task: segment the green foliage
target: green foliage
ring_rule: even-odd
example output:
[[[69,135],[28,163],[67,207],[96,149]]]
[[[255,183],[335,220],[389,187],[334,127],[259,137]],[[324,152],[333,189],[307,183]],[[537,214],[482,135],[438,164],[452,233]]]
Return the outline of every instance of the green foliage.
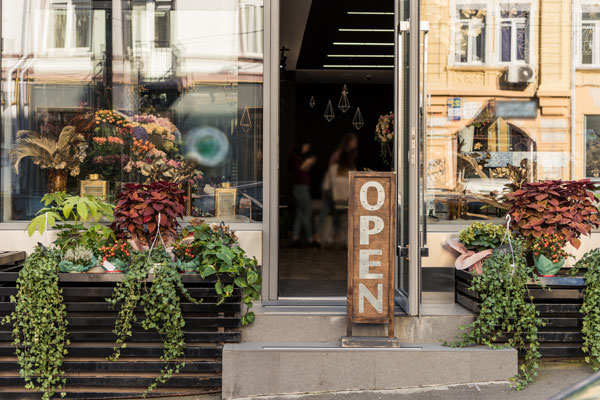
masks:
[[[13,322],[13,344],[16,348],[16,354],[20,370],[20,374],[25,381],[25,388],[34,389],[42,392],[42,399],[50,399],[56,391],[64,390],[65,380],[62,368],[63,358],[67,353],[66,346],[70,343],[67,339],[67,331],[66,308],[63,303],[62,290],[58,287],[57,261],[50,251],[38,248],[26,260],[17,280],[17,293],[16,298],[11,296],[11,302],[16,303],[15,310],[2,320],[2,324]]]
[[[506,233],[506,228],[501,225],[497,225],[490,223],[474,222],[468,227],[462,230],[459,235],[459,239],[468,249],[477,251],[477,252],[489,249],[494,249],[500,246]]]
[[[111,298],[106,300],[114,307],[121,304],[113,332],[117,335],[117,341],[114,353],[108,360],[115,361],[119,358],[121,350],[126,347],[126,339],[132,335],[133,325],[138,321],[135,312],[138,305],[143,307],[145,317],[141,324],[145,330],[156,330],[163,339],[164,350],[161,359],[166,363],[156,379],[147,389],[144,393],[144,397],[160,383],[164,383],[181,369],[186,363],[175,361],[184,355],[185,341],[183,330],[185,323],[181,310],[181,297],[193,303],[200,303],[191,297],[181,281],[181,277],[170,257],[164,250],[155,250],[151,255],[140,253],[133,254],[132,261],[123,281],[118,284]],[[153,268],[153,282],[148,288],[147,281],[148,272]]]
[[[582,350],[586,354],[585,361],[593,366],[594,370],[598,370],[600,366],[600,249],[595,249],[586,253],[575,265],[573,272],[574,274],[584,270],[585,288],[583,295],[583,303],[581,309],[583,316],[583,323],[581,331],[583,336],[583,343]]]
[[[486,345],[492,348],[500,348],[505,346],[495,343],[506,334],[506,346],[513,347],[523,353],[524,358],[520,366],[518,375],[513,378],[513,384],[519,391],[536,377],[540,358],[538,332],[543,323],[531,300],[527,300],[527,279],[534,276],[533,267],[528,266],[526,261],[521,252],[521,244],[513,242],[515,250],[515,266],[510,252],[503,249],[497,249],[493,252],[492,256],[484,261],[482,274],[473,276],[473,285],[471,289],[477,292],[482,300],[479,314],[474,322],[468,326],[460,328],[469,330],[462,334],[462,341],[450,345],[460,347],[472,344],[479,344]]]
[[[212,226],[203,223],[196,225],[191,225],[183,230],[184,237],[191,234],[194,240],[186,248],[192,249],[197,263],[197,270],[203,278],[212,277],[216,278],[215,289],[219,299],[218,304],[222,304],[225,300],[233,295],[235,286],[242,290],[242,301],[246,308],[246,313],[242,318],[242,325],[252,324],[256,316],[250,311],[253,301],[259,299],[261,288],[261,277],[257,265],[256,259],[247,257],[244,251],[237,244],[237,237],[224,226]],[[223,283],[232,279],[234,283]]]
[[[59,230],[57,238],[54,243],[60,250],[65,251],[78,245],[91,249],[98,256],[98,247],[107,240],[114,237],[113,231],[108,227],[97,222],[103,218],[112,222],[114,206],[91,196],[84,197],[69,195],[64,192],[58,192],[45,195],[42,199],[44,206],[26,228],[31,237],[37,229],[43,235],[47,228],[55,228]]]

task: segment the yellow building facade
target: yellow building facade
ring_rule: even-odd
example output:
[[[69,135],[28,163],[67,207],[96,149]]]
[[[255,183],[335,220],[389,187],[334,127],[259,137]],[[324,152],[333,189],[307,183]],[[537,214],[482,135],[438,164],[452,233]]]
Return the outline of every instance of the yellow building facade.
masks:
[[[425,148],[427,184],[426,195],[428,214],[432,223],[481,217],[489,220],[502,214],[497,209],[483,206],[495,205],[505,185],[520,179],[530,180],[599,178],[600,150],[600,113],[600,5],[591,1],[545,0],[515,1],[493,0],[423,0],[421,4],[422,20],[429,22],[429,31],[423,35],[426,144]]]

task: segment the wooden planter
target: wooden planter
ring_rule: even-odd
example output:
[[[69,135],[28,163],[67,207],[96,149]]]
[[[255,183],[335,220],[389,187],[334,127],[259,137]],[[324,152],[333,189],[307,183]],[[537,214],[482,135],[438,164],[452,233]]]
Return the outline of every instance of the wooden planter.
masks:
[[[122,350],[120,359],[116,362],[107,361],[106,357],[111,354],[116,337],[112,332],[117,314],[104,299],[112,295],[115,283],[122,279],[123,274],[68,274],[58,273],[67,310],[69,337],[71,344],[63,366],[67,379],[67,398],[99,399],[133,397],[139,398],[148,385],[152,383],[164,364],[160,359],[163,350],[161,337],[153,331],[144,331],[138,322],[126,348]],[[201,279],[197,274],[186,274],[181,277],[192,297],[205,299],[202,304],[182,303],[182,309],[186,324],[184,329],[186,337],[185,366],[180,373],[153,391],[149,396],[169,396],[221,392],[222,350],[224,343],[240,342],[241,310],[241,298],[239,290],[224,303],[218,306],[213,281]],[[0,398],[4,400],[21,399],[40,399],[40,393],[24,389],[24,382],[19,375],[19,369],[11,342],[12,325],[0,326]],[[20,259],[3,260],[0,253],[0,318],[14,310],[14,304],[9,302],[9,296],[16,294],[15,282],[24,257],[24,252]],[[140,308],[140,318],[144,314]]]
[[[584,279],[558,276],[549,278],[539,278],[550,290],[545,290],[532,282],[528,287],[534,303],[546,325],[539,330],[540,352],[544,358],[581,358],[585,355],[581,352],[582,340],[581,328],[582,324],[582,316],[580,311],[584,286]],[[470,290],[472,275],[468,272],[456,270],[456,302],[475,313],[479,311],[481,300],[477,293]]]

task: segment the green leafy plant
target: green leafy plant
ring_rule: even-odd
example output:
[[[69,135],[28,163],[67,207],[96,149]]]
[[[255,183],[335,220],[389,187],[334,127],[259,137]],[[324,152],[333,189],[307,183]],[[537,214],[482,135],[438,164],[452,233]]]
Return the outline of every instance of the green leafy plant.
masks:
[[[242,325],[252,324],[256,316],[250,310],[254,301],[259,299],[261,288],[261,278],[257,265],[256,259],[247,257],[243,249],[238,246],[236,235],[223,225],[215,225],[211,226],[202,222],[192,221],[191,225],[183,230],[184,241],[188,241],[187,248],[193,249],[193,253],[186,254],[186,258],[194,257],[197,263],[197,271],[203,278],[212,277],[216,278],[215,289],[219,299],[218,304],[222,304],[225,300],[233,295],[235,286],[242,290],[242,302],[246,307],[246,312],[242,319]]]
[[[492,348],[513,347],[523,353],[523,360],[520,366],[518,375],[513,378],[513,384],[517,390],[521,389],[534,379],[537,373],[540,358],[538,332],[543,323],[534,305],[527,294],[527,279],[534,276],[533,268],[528,265],[521,251],[521,244],[513,240],[515,262],[513,267],[513,256],[510,251],[503,248],[495,249],[492,256],[484,261],[482,274],[473,276],[471,289],[478,293],[482,300],[479,313],[475,321],[466,327],[460,328],[468,331],[462,334],[461,341],[449,344],[458,347],[463,347],[472,344],[479,344],[486,345]],[[507,344],[497,344],[500,339],[505,339]]]
[[[164,350],[161,359],[166,363],[156,379],[147,389],[144,393],[144,397],[161,383],[165,382],[184,367],[186,363],[177,361],[184,355],[185,341],[183,330],[185,323],[181,310],[181,297],[192,303],[199,303],[199,301],[191,297],[181,281],[181,276],[178,272],[170,257],[164,250],[153,250],[151,255],[140,253],[135,253],[132,258],[132,262],[123,281],[118,284],[111,298],[106,300],[113,306],[121,304],[113,333],[118,336],[113,355],[108,359],[115,361],[119,358],[121,350],[126,347],[126,339],[132,335],[134,324],[138,321],[135,312],[138,305],[143,306],[145,318],[140,325],[146,330],[156,330],[163,339]],[[149,288],[147,282],[148,273],[153,268],[153,280]]]
[[[100,244],[111,238],[114,238],[114,234],[110,228],[100,223],[101,218],[112,222],[114,206],[92,196],[77,196],[69,195],[64,192],[55,192],[43,196],[42,201],[45,205],[36,215],[28,225],[27,232],[31,237],[37,229],[42,236],[48,227],[58,229],[58,236],[54,243],[57,248],[63,251],[80,245],[94,250],[96,254]]]
[[[600,226],[599,212],[596,204],[598,200],[592,192],[597,186],[588,179],[576,181],[563,181],[557,180],[522,184],[521,188],[505,195],[512,208],[509,212],[516,224],[516,228],[529,242],[545,233],[550,235],[560,233],[577,249],[580,245],[579,236],[590,234],[592,228]]]
[[[179,225],[177,218],[183,218],[185,210],[184,203],[185,199],[184,193],[179,184],[164,182],[155,182],[147,185],[135,184],[128,184],[117,196],[118,203],[115,209],[115,218],[111,226],[118,239],[124,239],[131,238],[143,245],[150,246],[152,241],[156,236],[158,230],[167,244],[174,241]]]
[[[585,361],[591,365],[595,371],[600,368],[600,337],[598,333],[600,330],[600,249],[595,249],[586,253],[575,265],[572,271],[573,275],[578,274],[584,271],[585,287],[583,294],[583,301],[581,309],[583,316],[583,322],[581,330],[583,339],[582,351],[586,354]]]
[[[482,251],[488,249],[494,249],[501,245],[506,234],[506,228],[501,225],[497,225],[490,223],[486,224],[481,222],[474,222],[468,227],[460,231],[459,238],[460,242],[464,244],[467,249],[478,251]]]
[[[63,390],[65,383],[64,372],[62,368],[63,358],[67,353],[66,347],[69,343],[67,333],[66,307],[63,302],[62,291],[58,286],[57,261],[50,250],[37,247],[33,253],[27,258],[17,280],[17,292],[16,297],[11,296],[11,302],[16,303],[14,311],[2,320],[2,324],[13,322],[13,329],[12,334],[21,376],[25,381],[25,388],[34,389],[42,392],[42,399],[50,399],[55,392]]]

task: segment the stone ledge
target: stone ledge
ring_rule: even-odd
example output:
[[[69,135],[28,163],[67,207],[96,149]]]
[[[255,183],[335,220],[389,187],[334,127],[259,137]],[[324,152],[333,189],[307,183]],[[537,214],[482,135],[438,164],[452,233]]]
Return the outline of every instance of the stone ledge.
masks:
[[[308,342],[262,343],[226,344],[223,351],[223,399],[233,399],[248,396],[356,390],[374,390],[395,389],[428,385],[438,385],[498,381],[506,381],[517,373],[518,363],[517,351],[513,349],[494,350],[481,346],[462,348],[452,348],[430,343],[407,343],[403,348],[342,348],[339,342],[322,343]]]

